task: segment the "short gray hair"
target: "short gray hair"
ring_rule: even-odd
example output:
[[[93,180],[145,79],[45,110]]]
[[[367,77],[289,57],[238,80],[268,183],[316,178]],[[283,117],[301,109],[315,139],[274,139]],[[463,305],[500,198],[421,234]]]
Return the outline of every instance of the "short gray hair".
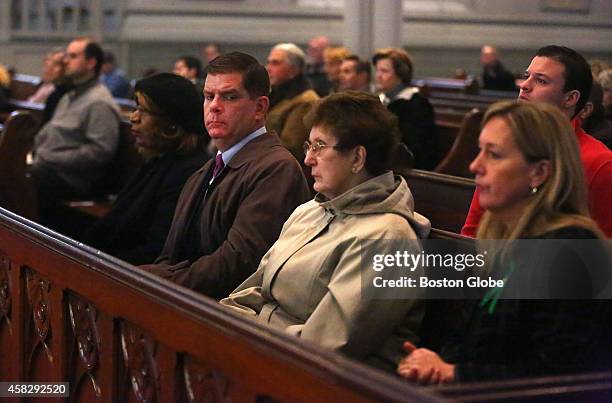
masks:
[[[304,69],[305,63],[305,55],[302,49],[296,45],[292,43],[279,43],[272,48],[272,50],[280,50],[284,51],[287,57],[288,63],[298,68],[299,72],[302,73]]]

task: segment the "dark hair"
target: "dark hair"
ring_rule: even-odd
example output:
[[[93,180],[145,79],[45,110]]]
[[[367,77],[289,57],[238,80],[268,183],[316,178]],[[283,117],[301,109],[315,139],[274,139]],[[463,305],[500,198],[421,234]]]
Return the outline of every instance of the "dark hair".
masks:
[[[580,97],[575,107],[574,115],[580,112],[587,102],[589,97],[592,85],[593,79],[590,66],[583,56],[574,50],[567,47],[554,45],[551,45],[540,48],[534,56],[551,58],[564,65],[564,74],[565,84],[563,90],[565,92],[576,90],[580,92]]]
[[[354,61],[355,63],[355,70],[357,74],[361,73],[365,73],[367,74],[368,82],[371,78],[371,69],[370,62],[366,60],[361,59],[360,57],[354,54],[352,54],[343,59],[343,60]]]
[[[405,85],[410,85],[412,80],[413,72],[413,63],[411,58],[405,50],[397,48],[384,48],[377,51],[373,57],[372,60],[374,67],[378,61],[382,59],[387,59],[391,60],[395,74],[399,77],[400,81]]]
[[[96,61],[95,68],[95,72],[96,76],[99,75],[104,59],[104,53],[102,49],[98,43],[90,39],[84,38],[87,42],[84,51],[84,55],[86,59],[94,58]]]
[[[603,105],[603,88],[597,81],[593,81],[591,92],[588,102],[592,102],[593,108],[592,113],[583,121],[582,127],[587,133],[591,133],[593,130],[595,128],[603,122],[605,124],[605,109]]]
[[[109,63],[114,65],[116,61],[115,57],[113,53],[109,51],[105,51],[104,54],[104,63]]]
[[[262,96],[268,96],[270,92],[270,82],[268,73],[265,67],[258,62],[255,58],[245,53],[239,52],[232,52],[222,55],[211,61],[206,68],[206,74],[211,75],[233,73],[240,73],[242,76],[242,85],[252,99]]]
[[[366,148],[366,158],[365,167],[369,174],[378,175],[390,169],[392,160],[392,154],[399,141],[398,121],[396,116],[385,107],[376,96],[361,91],[346,91],[344,92],[336,93],[317,101],[305,118],[305,123],[309,126],[319,126],[327,130],[338,139],[338,149],[350,149],[360,145]]]
[[[187,132],[202,135],[204,132],[203,113],[203,100],[201,94],[189,80],[175,74],[169,73],[161,73],[139,80],[135,86],[135,93],[141,92],[148,97],[163,114],[167,116],[171,124],[182,128]]]
[[[182,61],[188,69],[195,69],[196,71],[196,77],[200,78],[202,75],[202,65],[200,61],[200,60],[195,57],[187,55],[186,56],[182,56],[177,59],[177,61]]]

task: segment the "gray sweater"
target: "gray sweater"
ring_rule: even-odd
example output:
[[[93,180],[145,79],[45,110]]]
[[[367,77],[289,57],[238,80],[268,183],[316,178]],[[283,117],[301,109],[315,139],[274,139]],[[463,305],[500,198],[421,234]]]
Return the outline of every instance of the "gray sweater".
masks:
[[[96,180],[100,178],[105,168],[114,156],[118,145],[120,117],[119,109],[106,87],[96,79],[77,87],[62,97],[51,120],[41,128],[35,139],[33,164],[35,169],[52,170],[62,179],[80,192],[89,193],[93,190]]]

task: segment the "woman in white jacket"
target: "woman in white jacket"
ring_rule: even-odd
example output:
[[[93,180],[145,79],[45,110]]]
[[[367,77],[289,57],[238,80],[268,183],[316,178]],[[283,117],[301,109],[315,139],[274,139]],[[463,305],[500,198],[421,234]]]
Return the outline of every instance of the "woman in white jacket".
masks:
[[[430,228],[429,220],[413,211],[413,198],[404,179],[393,175],[389,168],[392,152],[397,143],[397,120],[373,95],[355,92],[333,94],[318,102],[306,118],[312,122],[311,138],[304,144],[306,165],[311,166],[317,194],[313,200],[298,207],[286,222],[278,240],[263,258],[257,271],[220,303],[304,339],[359,359],[371,361],[381,357],[396,363],[400,356],[402,342],[393,335],[403,335],[413,340],[422,320],[424,304],[414,290],[395,299],[393,290],[374,287],[374,280],[382,274],[373,269],[373,256],[393,255],[399,250],[417,254],[422,250],[418,239],[428,236]]]

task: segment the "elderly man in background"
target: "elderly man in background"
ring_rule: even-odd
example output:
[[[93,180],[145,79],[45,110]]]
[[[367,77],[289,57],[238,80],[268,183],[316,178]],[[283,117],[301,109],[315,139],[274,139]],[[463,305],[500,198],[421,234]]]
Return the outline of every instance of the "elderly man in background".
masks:
[[[340,65],[339,80],[339,90],[342,91],[352,90],[357,91],[371,92],[370,84],[371,74],[371,70],[369,61],[360,59],[358,56],[353,54],[345,58]]]
[[[310,128],[305,125],[303,118],[319,98],[304,76],[305,55],[301,49],[292,43],[282,43],[273,47],[268,57],[267,64],[267,69],[270,79],[272,90],[270,97],[270,110],[266,123],[268,130],[277,133],[282,143],[294,156],[302,164],[304,157],[303,144],[307,140]]]
[[[50,121],[42,127],[35,139],[31,171],[37,188],[41,219],[45,223],[49,213],[53,214],[54,200],[68,198],[87,198],[97,195],[100,191],[98,183],[108,165],[114,158],[118,144],[120,116],[119,109],[108,90],[99,80],[103,57],[103,51],[98,44],[87,38],[77,38],[70,43],[66,50],[65,73],[75,87],[62,97]]]
[[[305,75],[311,84],[316,93],[321,97],[328,95],[331,87],[331,84],[328,79],[324,69],[324,50],[330,46],[329,39],[325,36],[318,36],[310,40],[308,45],[307,52],[309,62],[306,66],[305,71]]]

